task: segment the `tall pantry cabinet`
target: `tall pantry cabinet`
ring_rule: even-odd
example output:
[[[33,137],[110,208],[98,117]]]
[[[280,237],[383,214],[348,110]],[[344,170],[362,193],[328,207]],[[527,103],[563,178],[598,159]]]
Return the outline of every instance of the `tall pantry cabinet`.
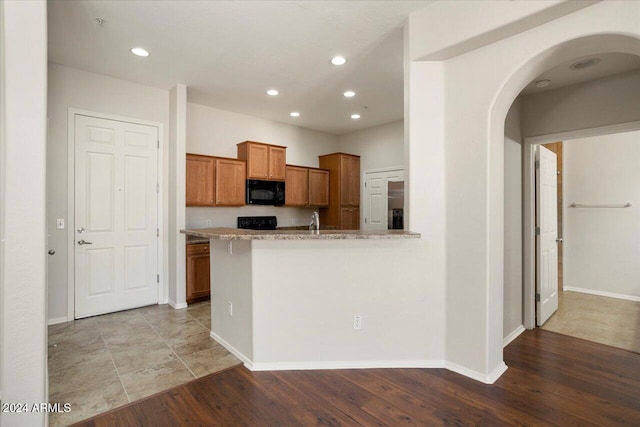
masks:
[[[320,210],[321,225],[331,225],[340,230],[360,230],[360,157],[355,155],[340,153],[334,153],[319,157],[319,166],[323,169],[328,169],[330,173],[329,186],[330,190],[329,197],[329,207]]]

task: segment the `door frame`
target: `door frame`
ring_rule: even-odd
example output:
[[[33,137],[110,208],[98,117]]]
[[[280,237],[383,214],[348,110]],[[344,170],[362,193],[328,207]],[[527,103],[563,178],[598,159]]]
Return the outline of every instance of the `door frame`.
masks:
[[[402,171],[404,175],[405,170],[404,166],[389,166],[391,167],[375,168],[369,169],[361,171],[360,184],[360,198],[361,196],[360,205],[360,224],[364,224],[364,219],[366,210],[365,201],[366,200],[365,193],[365,189],[366,175],[369,173],[390,172],[397,171]]]
[[[523,144],[523,259],[523,326],[527,329],[534,329],[536,325],[536,306],[535,295],[536,291],[535,274],[535,247],[536,243],[535,234],[535,146],[558,141],[640,130],[640,121],[624,123],[590,128],[525,138]],[[566,260],[570,246],[565,238],[563,242],[563,256]],[[564,238],[564,230],[566,230],[566,216],[564,212],[566,208],[563,201],[562,229]]]
[[[87,116],[96,118],[154,127],[158,128],[157,181],[159,186],[157,204],[157,213],[158,227],[161,231],[158,238],[157,255],[157,272],[159,276],[158,291],[158,304],[163,303],[167,298],[168,293],[164,257],[164,241],[165,231],[163,209],[164,168],[162,166],[164,162],[163,149],[163,127],[162,123],[72,108],[68,108],[68,117],[67,166],[67,193],[68,197],[67,210],[67,321],[73,321],[75,316],[75,218],[75,116]]]

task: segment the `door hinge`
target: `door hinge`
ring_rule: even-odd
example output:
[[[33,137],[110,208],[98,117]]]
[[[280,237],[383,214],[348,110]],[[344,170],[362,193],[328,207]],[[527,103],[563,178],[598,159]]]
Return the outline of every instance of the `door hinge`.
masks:
[[[367,187],[367,183],[365,180],[364,185],[365,189]]]
[[[159,283],[159,274],[157,274],[157,283]]]
[[[538,160],[537,159],[534,163],[534,165],[536,169],[540,167],[540,161]]]
[[[364,223],[367,224],[367,218],[364,218]]]
[[[157,237],[159,237],[159,228],[157,228]]]
[[[160,186],[159,188],[159,183],[157,183],[156,186],[156,190],[157,194],[159,194]]]
[[[540,231],[541,233],[540,227],[535,227],[535,235],[540,235]]]
[[[157,140],[157,147],[159,150],[159,140]]]
[[[536,302],[540,302],[541,298],[540,294],[538,293],[536,293]]]

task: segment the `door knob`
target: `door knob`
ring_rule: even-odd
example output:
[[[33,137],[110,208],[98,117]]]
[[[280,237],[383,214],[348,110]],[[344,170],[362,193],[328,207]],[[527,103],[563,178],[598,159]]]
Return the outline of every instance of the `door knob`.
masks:
[[[85,232],[85,229],[83,227],[79,227],[77,230],[78,234],[79,232],[80,234]]]
[[[83,245],[92,244],[92,242],[89,242],[82,239],[83,240],[79,240],[78,243],[79,245]]]

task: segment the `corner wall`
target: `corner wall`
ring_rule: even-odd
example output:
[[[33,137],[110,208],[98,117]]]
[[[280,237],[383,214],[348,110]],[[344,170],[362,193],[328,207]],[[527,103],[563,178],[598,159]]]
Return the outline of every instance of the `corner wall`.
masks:
[[[1,45],[2,60],[0,64],[2,107],[0,111],[0,157],[2,173],[0,191],[2,195],[0,215],[2,246],[0,264],[0,389],[2,393],[2,402],[27,404],[30,409],[34,404],[47,401],[46,256],[46,224],[45,220],[46,198],[45,172],[46,168],[47,92],[47,4],[43,1],[2,2],[0,16]],[[46,425],[46,413],[37,412],[17,413],[2,410],[0,414],[0,423],[4,426],[23,426]]]
[[[390,167],[404,166],[404,120],[398,121],[341,135],[338,137],[339,151],[351,154],[361,155],[361,163],[360,167],[361,171]]]
[[[434,106],[446,112],[434,118],[430,110],[418,104],[411,111],[409,152],[420,151],[424,144],[443,140],[445,159],[446,265],[446,280],[435,285],[446,288],[446,360],[451,369],[486,382],[494,382],[506,369],[503,358],[504,225],[504,121],[510,105],[525,86],[543,71],[569,59],[598,52],[619,51],[635,54],[640,50],[640,3],[612,1],[597,3],[576,12],[545,23],[500,41],[455,57],[444,62],[409,62],[410,69],[444,67],[444,77],[425,73],[418,79],[404,79],[411,99],[421,98],[425,104],[434,104],[432,87],[444,87],[443,99]],[[429,45],[430,38],[424,36],[429,27],[429,15],[411,15],[409,20],[410,44]],[[433,185],[432,181],[422,180],[414,181],[412,176],[411,187]],[[441,14],[433,19],[447,20],[448,15]],[[411,32],[413,27],[420,27],[422,31]],[[417,213],[412,207],[410,219]],[[452,8],[452,16],[460,11]]]

